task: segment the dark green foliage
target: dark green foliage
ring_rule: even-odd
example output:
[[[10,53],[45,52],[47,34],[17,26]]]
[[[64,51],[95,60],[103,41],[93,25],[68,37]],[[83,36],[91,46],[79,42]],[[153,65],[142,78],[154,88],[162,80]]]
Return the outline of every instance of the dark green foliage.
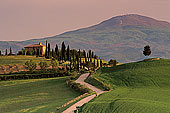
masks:
[[[10,46],[10,51],[9,55],[12,55],[12,48]]]
[[[56,57],[56,55],[54,49],[52,49],[52,57]]]
[[[58,45],[56,43],[55,51],[55,55],[57,59],[58,61],[59,59],[59,52]]]
[[[143,54],[148,57],[151,53],[150,46],[148,45],[144,47],[144,49]]]
[[[62,52],[62,60],[66,60],[65,57],[66,51],[66,47],[64,41],[62,43],[61,54]]]
[[[8,55],[7,49],[6,48],[5,55]]]
[[[48,43],[48,56],[50,59],[52,55],[51,54],[51,50],[50,43]]]
[[[100,67],[102,67],[103,66],[102,59],[100,59]]]
[[[92,50],[92,58],[94,58],[94,52]]]
[[[110,58],[109,65],[114,66],[116,66],[117,62],[116,60],[111,59]]]
[[[68,80],[67,82],[68,86],[69,86],[76,91],[82,93],[80,94],[88,93],[92,93],[93,91],[84,85],[82,85],[79,83],[77,83],[71,80]]]
[[[48,66],[47,62],[40,62],[39,65],[41,68],[41,70],[45,71],[46,70]]]
[[[0,51],[0,57],[2,54],[1,49]]]
[[[45,56],[47,59],[48,53],[48,43],[46,39],[46,45]]]
[[[99,67],[99,59],[97,59],[97,67]]]
[[[52,61],[51,59],[51,65],[54,71],[56,71],[57,67],[58,69],[58,65],[59,65],[57,60],[53,59]]]
[[[70,49],[68,44],[67,51],[67,61],[71,60],[70,59]]]
[[[32,72],[33,71],[36,69],[37,65],[33,60],[29,60],[31,61],[27,61],[25,64],[25,68]]]

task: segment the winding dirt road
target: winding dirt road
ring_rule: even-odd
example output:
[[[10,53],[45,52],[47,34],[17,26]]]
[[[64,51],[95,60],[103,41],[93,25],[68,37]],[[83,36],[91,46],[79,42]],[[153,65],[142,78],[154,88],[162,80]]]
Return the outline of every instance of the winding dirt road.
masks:
[[[63,112],[61,113],[74,113],[74,109],[75,111],[77,106],[81,106],[86,103],[90,101],[91,100],[96,97],[96,94],[94,94],[92,95],[87,97],[74,104]],[[83,74],[74,82],[79,83],[83,85],[86,85],[88,88],[96,92],[97,94],[98,95],[103,93],[105,92],[101,90],[83,81],[89,76],[89,73],[85,73],[87,74]]]

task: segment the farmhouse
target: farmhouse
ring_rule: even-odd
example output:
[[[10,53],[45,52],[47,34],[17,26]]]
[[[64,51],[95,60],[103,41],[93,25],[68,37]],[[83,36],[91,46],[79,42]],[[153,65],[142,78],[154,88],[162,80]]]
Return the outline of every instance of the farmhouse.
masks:
[[[45,54],[46,46],[44,45],[42,45],[41,41],[39,44],[35,44],[23,47],[25,48],[25,55],[35,55],[44,56]]]

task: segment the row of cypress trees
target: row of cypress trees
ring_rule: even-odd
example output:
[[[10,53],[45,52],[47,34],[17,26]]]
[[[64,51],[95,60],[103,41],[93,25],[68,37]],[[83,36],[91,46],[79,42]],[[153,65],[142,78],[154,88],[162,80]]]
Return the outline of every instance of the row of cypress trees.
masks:
[[[69,68],[72,69],[73,69],[73,68],[78,70],[83,68],[88,67],[88,68],[93,67],[93,70],[96,66],[99,67],[99,63],[101,67],[102,65],[102,60],[96,58],[98,58],[98,56],[94,54],[95,53],[91,50],[90,49],[87,53],[84,49],[82,52],[79,48],[79,50],[74,49],[70,49],[70,47],[68,44],[67,48],[64,42],[62,42],[61,48],[60,50],[58,46],[56,43],[55,49],[51,49],[51,45],[46,40],[46,45],[45,58],[54,58],[58,60],[59,61],[63,61],[61,62],[66,61],[64,62],[68,61],[70,62],[69,65],[70,65]],[[98,60],[94,60],[96,59],[97,59]],[[85,60],[82,60],[83,59]]]
[[[7,48],[5,51],[5,55],[12,55],[12,49],[10,46],[9,54]],[[0,51],[0,56],[3,55],[1,49]]]

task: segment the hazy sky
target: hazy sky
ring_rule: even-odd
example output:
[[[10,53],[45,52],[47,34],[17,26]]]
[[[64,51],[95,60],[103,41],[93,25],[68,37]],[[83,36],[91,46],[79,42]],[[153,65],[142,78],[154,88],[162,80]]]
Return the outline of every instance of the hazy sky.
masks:
[[[80,28],[90,26],[98,23],[111,17],[120,15],[133,13],[153,17],[160,20],[165,20],[170,22],[170,0],[0,0],[0,40],[26,40],[35,38],[39,38],[51,36],[56,35],[62,33],[66,31],[74,30]]]

